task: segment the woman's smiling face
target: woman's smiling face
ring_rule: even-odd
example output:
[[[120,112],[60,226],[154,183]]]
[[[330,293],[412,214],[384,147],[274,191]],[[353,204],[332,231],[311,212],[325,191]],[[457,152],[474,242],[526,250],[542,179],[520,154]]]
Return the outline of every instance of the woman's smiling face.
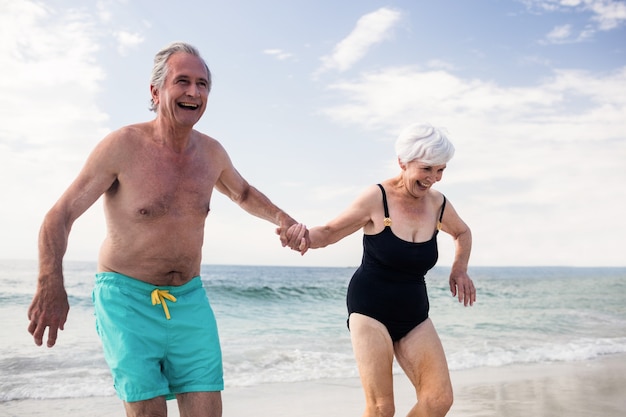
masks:
[[[418,160],[407,162],[406,164],[400,163],[403,173],[402,175],[405,186],[410,193],[415,196],[420,196],[429,189],[430,189],[433,184],[441,180],[443,175],[443,172],[446,168],[446,164],[438,165],[431,165],[423,163]]]

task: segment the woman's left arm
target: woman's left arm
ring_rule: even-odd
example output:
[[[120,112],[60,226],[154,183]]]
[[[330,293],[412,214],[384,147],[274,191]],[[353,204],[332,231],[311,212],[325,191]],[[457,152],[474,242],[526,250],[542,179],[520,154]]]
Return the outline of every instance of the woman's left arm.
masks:
[[[458,297],[459,302],[466,306],[471,305],[476,301],[476,291],[474,285],[467,272],[472,243],[472,239],[471,230],[460,217],[450,202],[448,201],[446,205],[442,221],[442,230],[453,237],[455,244],[455,255],[453,264],[451,270],[449,282],[451,291],[453,296]]]

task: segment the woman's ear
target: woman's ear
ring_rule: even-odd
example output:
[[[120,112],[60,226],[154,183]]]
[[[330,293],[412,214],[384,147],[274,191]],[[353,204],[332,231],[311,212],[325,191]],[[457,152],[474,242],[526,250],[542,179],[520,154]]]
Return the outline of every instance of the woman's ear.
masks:
[[[406,170],[406,165],[401,161],[399,157],[398,158],[398,163],[400,167],[402,170]]]

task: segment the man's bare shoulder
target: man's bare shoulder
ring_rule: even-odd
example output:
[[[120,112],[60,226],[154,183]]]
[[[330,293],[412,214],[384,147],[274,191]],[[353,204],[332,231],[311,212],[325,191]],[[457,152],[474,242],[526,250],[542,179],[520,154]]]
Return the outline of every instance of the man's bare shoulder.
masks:
[[[204,146],[209,146],[222,147],[221,143],[216,139],[206,134],[201,132],[194,129],[193,132],[198,142]]]
[[[152,122],[147,122],[143,123],[139,123],[124,126],[113,131],[107,136],[108,139],[113,140],[144,140],[152,135],[154,128]]]
[[[97,149],[108,153],[113,152],[115,153],[120,152],[127,153],[135,150],[142,145],[151,137],[151,133],[153,130],[149,123],[138,123],[140,124],[135,124],[124,126],[113,131],[106,135],[99,143]]]
[[[213,157],[217,157],[222,156],[228,157],[227,153],[223,145],[216,139],[208,135],[198,131],[194,130],[194,135],[196,139],[196,142],[200,148],[204,151],[208,153]]]

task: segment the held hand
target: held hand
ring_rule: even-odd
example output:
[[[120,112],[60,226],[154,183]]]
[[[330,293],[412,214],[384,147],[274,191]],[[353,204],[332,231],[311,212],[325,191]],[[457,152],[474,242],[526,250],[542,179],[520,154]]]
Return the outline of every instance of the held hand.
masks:
[[[289,247],[293,250],[300,252],[301,255],[303,255],[307,252],[310,245],[309,234],[308,230],[304,224],[293,224],[286,233],[289,240]]]
[[[64,289],[57,291],[44,291],[38,289],[28,310],[28,318],[30,322],[28,329],[29,333],[33,335],[34,341],[37,346],[41,346],[43,342],[44,333],[47,327],[48,331],[47,347],[53,347],[57,339],[58,329],[63,330],[69,311],[69,306],[67,294]]]
[[[476,299],[476,290],[472,281],[465,271],[456,272],[452,270],[449,281],[450,285],[450,289],[454,297],[458,297],[459,303],[462,303],[466,306],[472,306]]]
[[[310,241],[309,230],[302,224],[291,226],[290,230],[292,233],[292,240],[294,244],[293,250],[298,250],[302,256],[307,252],[310,247]]]
[[[290,241],[291,234],[288,232],[292,229],[291,228],[298,225],[299,224],[294,222],[290,224],[285,224],[281,223],[276,229],[276,234],[279,235],[280,241],[281,241],[281,245],[284,247],[288,246],[293,249],[292,244]]]
[[[283,247],[288,246],[293,250],[297,251],[304,255],[307,251],[310,245],[309,232],[305,225],[297,223],[292,225],[287,229],[283,227],[276,228],[276,233],[280,235],[281,243]]]

